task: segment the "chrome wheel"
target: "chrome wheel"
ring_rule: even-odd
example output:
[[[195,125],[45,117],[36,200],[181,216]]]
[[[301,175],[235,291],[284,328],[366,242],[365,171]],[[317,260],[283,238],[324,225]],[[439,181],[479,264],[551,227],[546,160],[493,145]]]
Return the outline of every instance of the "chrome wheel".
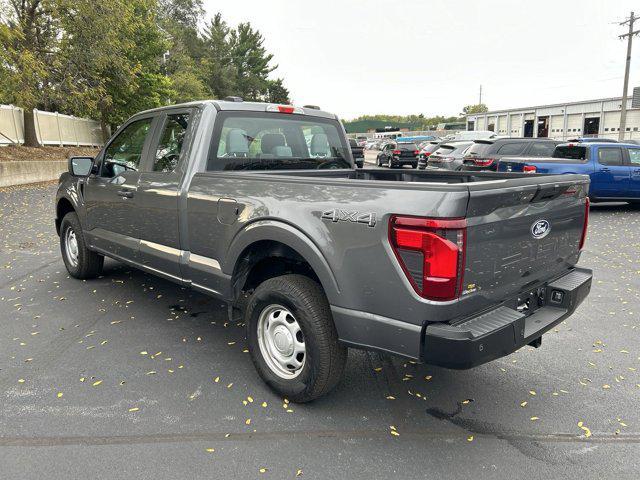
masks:
[[[263,358],[272,372],[284,379],[291,379],[297,377],[302,371],[306,361],[306,349],[302,329],[295,318],[288,309],[280,305],[270,305],[261,312],[257,323],[258,345]]]
[[[65,235],[65,255],[69,263],[74,267],[78,267],[78,256],[79,252],[78,241],[75,233],[72,228],[67,228]]]

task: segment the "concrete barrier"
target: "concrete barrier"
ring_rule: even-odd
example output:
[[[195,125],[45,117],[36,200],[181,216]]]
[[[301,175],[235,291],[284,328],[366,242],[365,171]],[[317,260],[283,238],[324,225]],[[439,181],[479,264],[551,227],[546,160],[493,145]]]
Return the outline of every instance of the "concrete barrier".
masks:
[[[8,161],[0,162],[0,187],[5,187],[9,186],[49,181],[58,179],[61,173],[67,171],[68,163],[66,160],[61,161],[53,160],[48,161]]]

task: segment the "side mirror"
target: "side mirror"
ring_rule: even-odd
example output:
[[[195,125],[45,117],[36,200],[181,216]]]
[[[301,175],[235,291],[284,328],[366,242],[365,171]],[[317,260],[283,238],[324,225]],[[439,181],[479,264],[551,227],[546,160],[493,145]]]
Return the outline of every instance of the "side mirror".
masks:
[[[69,160],[68,170],[71,175],[75,177],[88,177],[92,172],[93,167],[94,163],[94,158],[90,157],[71,157]]]

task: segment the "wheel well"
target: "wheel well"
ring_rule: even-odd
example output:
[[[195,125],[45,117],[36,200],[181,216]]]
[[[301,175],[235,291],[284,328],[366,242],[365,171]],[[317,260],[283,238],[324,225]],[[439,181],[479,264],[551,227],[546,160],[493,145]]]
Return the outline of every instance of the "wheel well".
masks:
[[[293,273],[306,276],[320,284],[320,280],[311,266],[297,251],[282,243],[274,241],[260,241],[251,245],[244,250],[236,264],[233,276],[233,284],[234,294],[237,299],[242,292],[248,292],[254,289],[264,281],[270,278]]]
[[[65,198],[61,198],[58,203],[56,207],[56,229],[59,235],[60,231],[60,225],[62,220],[67,213],[75,211],[74,207],[69,200]]]

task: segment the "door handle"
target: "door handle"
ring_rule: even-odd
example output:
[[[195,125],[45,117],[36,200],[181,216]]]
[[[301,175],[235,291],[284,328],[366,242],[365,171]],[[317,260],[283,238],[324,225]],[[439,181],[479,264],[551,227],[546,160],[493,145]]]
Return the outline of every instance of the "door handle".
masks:
[[[610,169],[608,168],[601,168],[600,171],[603,172],[610,172]]]
[[[129,190],[120,190],[116,193],[120,196],[124,198],[133,198],[134,196],[134,192]]]

